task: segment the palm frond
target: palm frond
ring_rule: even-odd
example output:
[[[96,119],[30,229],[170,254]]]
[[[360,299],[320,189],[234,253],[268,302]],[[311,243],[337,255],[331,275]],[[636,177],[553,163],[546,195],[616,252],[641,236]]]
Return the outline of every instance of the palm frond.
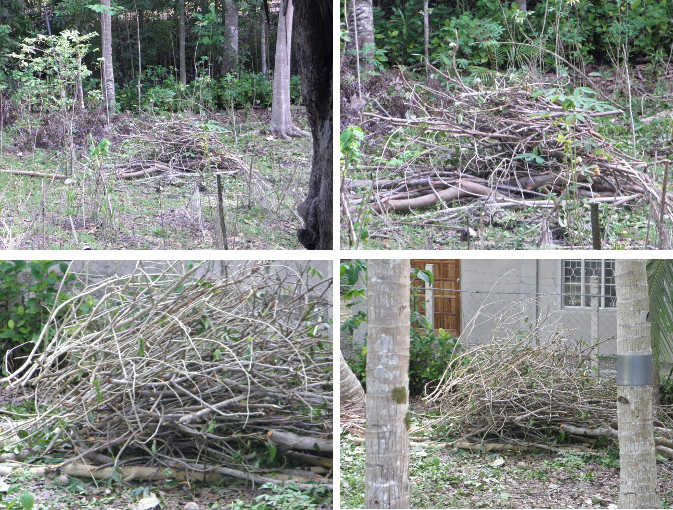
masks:
[[[661,354],[669,361],[673,361],[673,259],[659,259],[649,261],[647,265],[647,272],[650,302],[649,321],[652,326],[652,341],[656,346]]]

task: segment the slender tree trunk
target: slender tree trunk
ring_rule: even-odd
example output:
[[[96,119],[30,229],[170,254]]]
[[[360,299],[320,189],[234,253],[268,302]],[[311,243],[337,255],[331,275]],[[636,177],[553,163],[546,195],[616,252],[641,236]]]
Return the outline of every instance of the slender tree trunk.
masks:
[[[43,9],[47,30],[49,36],[52,36],[52,32],[51,29],[49,16],[48,5],[43,5],[41,1],[41,6]]]
[[[348,365],[341,352],[340,353],[340,398],[342,406],[346,405],[358,408],[364,407],[365,403],[365,393],[360,382]]]
[[[185,41],[186,36],[185,33],[185,0],[179,0],[178,25],[179,23],[179,62],[180,82],[184,85],[186,85],[186,64]]]
[[[410,260],[369,260],[367,297],[368,307],[367,392],[366,415],[365,508],[409,508],[409,448],[408,373],[410,333]]]
[[[78,54],[78,67],[77,74],[76,95],[75,93],[76,99],[76,103],[81,110],[85,109],[83,86],[81,71],[82,67],[82,56]]]
[[[239,12],[238,3],[234,0],[224,0],[224,19],[226,31],[221,72],[222,76],[228,73],[236,73],[238,68],[239,24],[238,20]]]
[[[292,0],[288,0],[284,11],[282,6],[280,9],[278,25],[275,60],[272,103],[271,120],[271,131],[288,140],[292,137],[309,134],[295,127],[292,121],[291,112],[290,87],[290,71],[292,36],[292,28],[294,9]]]
[[[333,216],[332,212],[333,176],[333,95],[332,91],[333,21],[333,5],[331,0],[295,0],[297,22],[296,33],[297,58],[302,88],[302,97],[305,104],[313,141],[313,157],[307,197],[298,207],[298,211],[305,225],[298,232],[298,238],[306,248],[324,250],[332,249]]]
[[[104,101],[109,110],[115,107],[115,90],[113,66],[112,51],[111,13],[110,8],[110,0],[101,0],[101,6],[105,8],[101,15],[101,28],[103,79],[103,95]]]
[[[266,16],[263,14],[263,19],[261,25],[260,37],[261,57],[261,69],[264,76],[267,81],[269,78],[269,71],[267,45],[268,45],[267,26],[268,20],[266,20]]]
[[[142,57],[141,48],[140,25],[140,17],[135,0],[134,1],[134,5],[136,12],[137,31],[138,47],[138,66],[139,68],[137,80],[138,107],[138,111],[141,112],[142,86]]]
[[[652,357],[650,324],[646,319],[649,308],[648,287],[645,261],[618,259],[616,263],[617,316],[618,394],[617,402],[620,461],[620,485],[619,508],[659,508],[653,427],[653,414]]]
[[[352,0],[348,2],[349,14],[349,34],[351,41],[348,46],[351,49],[356,46],[359,54],[361,69],[365,71],[372,71],[374,68],[375,46],[375,38],[373,12],[373,4],[372,0]]]
[[[429,11],[428,0],[424,0],[423,8],[424,26],[424,49],[426,73],[426,79],[428,78],[429,72]]]
[[[522,11],[526,11],[527,9],[527,0],[516,0],[517,5],[520,10]]]

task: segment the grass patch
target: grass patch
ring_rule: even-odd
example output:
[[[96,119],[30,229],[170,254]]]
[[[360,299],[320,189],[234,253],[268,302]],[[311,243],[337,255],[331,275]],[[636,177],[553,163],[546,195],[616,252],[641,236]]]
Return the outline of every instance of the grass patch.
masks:
[[[6,249],[213,249],[218,247],[216,228],[217,208],[217,188],[213,165],[223,152],[237,157],[246,168],[235,173],[217,167],[222,172],[225,221],[230,249],[300,249],[295,231],[302,225],[295,209],[305,196],[310,170],[311,139],[303,138],[289,142],[266,135],[270,116],[266,110],[237,111],[235,123],[230,113],[216,113],[206,120],[194,114],[180,113],[127,121],[125,134],[117,133],[107,154],[97,159],[84,148],[79,151],[75,168],[67,180],[0,173],[0,247]],[[3,150],[0,156],[0,169],[64,175],[64,156],[59,150],[38,148],[28,151],[18,142],[20,133],[10,128],[5,133]],[[188,173],[171,171],[129,180],[115,178],[115,167],[140,160],[182,161],[203,156],[204,165]],[[184,147],[159,143],[153,127],[159,132],[164,129],[182,129]],[[297,123],[306,126],[303,110]],[[193,154],[193,147],[199,147],[201,154]]]

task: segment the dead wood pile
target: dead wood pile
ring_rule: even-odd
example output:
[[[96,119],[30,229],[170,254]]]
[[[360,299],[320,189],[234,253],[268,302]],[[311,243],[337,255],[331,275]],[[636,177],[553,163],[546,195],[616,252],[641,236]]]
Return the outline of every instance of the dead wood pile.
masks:
[[[495,436],[513,439],[531,439],[542,440],[545,436],[558,433],[560,425],[567,424],[579,427],[593,427],[602,426],[616,419],[616,389],[614,383],[598,379],[585,352],[580,351],[556,335],[538,345],[523,343],[515,338],[504,343],[479,346],[457,357],[449,364],[445,378],[428,398],[439,406],[442,423],[455,423],[462,435],[480,437]]]
[[[156,123],[138,121],[137,134],[122,135],[124,139],[146,145],[145,158],[112,165],[118,178],[125,179],[151,176],[152,174],[170,171],[181,172],[210,171],[230,175],[247,173],[247,169],[241,158],[226,147],[219,138],[224,128],[218,124],[208,122],[196,125],[179,120]],[[258,174],[254,178],[261,178]]]
[[[402,72],[397,88],[403,88],[408,94],[408,109],[404,116],[395,116],[387,112],[376,99],[366,100],[375,112],[361,112],[367,126],[372,120],[393,126],[405,141],[402,146],[413,150],[420,147],[414,157],[401,158],[389,147],[380,156],[383,161],[397,161],[391,164],[382,163],[376,166],[376,176],[372,181],[344,180],[344,194],[352,207],[366,200],[376,212],[392,211],[409,211],[435,204],[463,199],[482,199],[508,205],[557,207],[558,197],[573,198],[577,197],[620,204],[644,197],[660,208],[662,195],[647,170],[648,164],[628,156],[596,132],[594,119],[601,116],[622,115],[620,111],[597,101],[572,98],[577,107],[569,107],[551,94],[534,94],[536,85],[497,86],[492,88],[471,89],[462,82],[434,70],[456,87],[410,84]],[[355,190],[360,187],[371,190],[371,195],[364,199],[355,195]],[[673,213],[670,198],[664,206],[669,217]],[[588,99],[591,92],[583,92]]]
[[[559,335],[555,335],[548,340],[536,345],[515,338],[503,343],[479,346],[455,358],[449,365],[444,379],[426,399],[440,408],[440,418],[432,422],[433,426],[444,425],[459,437],[456,443],[461,444],[466,440],[473,444],[496,438],[501,445],[535,447],[549,449],[548,441],[564,433],[569,438],[587,444],[599,437],[616,437],[618,428],[616,403],[617,391],[615,378],[598,377],[591,363],[590,350],[573,345]],[[661,406],[655,423],[657,451],[673,459],[673,433],[670,407]]]
[[[310,267],[300,270],[275,264],[242,264],[225,267],[223,276],[208,276],[203,265],[184,271],[179,263],[157,272],[138,264],[133,275],[108,278],[85,287],[78,295],[59,306],[67,312],[63,320],[50,320],[27,361],[6,379],[12,385],[33,385],[37,413],[20,427],[33,433],[58,428],[57,438],[50,447],[69,452],[65,464],[83,461],[99,465],[147,465],[202,472],[214,472],[260,482],[272,480],[264,464],[285,457],[286,468],[307,466],[305,478],[325,482],[331,460],[332,408],[332,343],[327,326],[331,281],[308,284]],[[17,431],[0,432],[0,443]]]

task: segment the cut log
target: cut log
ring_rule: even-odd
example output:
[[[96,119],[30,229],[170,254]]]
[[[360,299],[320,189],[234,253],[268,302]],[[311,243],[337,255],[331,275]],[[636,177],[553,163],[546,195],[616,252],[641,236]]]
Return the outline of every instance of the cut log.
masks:
[[[282,452],[285,456],[293,459],[304,464],[308,464],[325,468],[332,469],[333,465],[333,461],[332,457],[324,457],[300,452],[286,448],[280,448]]]
[[[325,480],[317,475],[311,476],[295,476],[284,473],[266,473],[262,476],[225,467],[200,465],[196,466],[187,465],[188,469],[172,469],[164,466],[160,467],[131,466],[98,468],[95,466],[83,464],[70,464],[60,468],[61,472],[70,476],[100,480],[111,478],[115,472],[125,481],[143,480],[150,481],[157,481],[171,479],[179,481],[218,481],[224,476],[234,477],[261,484],[266,483],[276,483],[282,485],[294,483],[302,490],[323,486],[331,488],[331,484],[325,482]],[[60,466],[29,466],[18,462],[0,466],[0,475],[7,476],[18,470],[40,477],[44,477],[57,470]],[[312,481],[319,484],[304,483]]]
[[[592,429],[583,427],[579,427],[567,424],[563,424],[559,426],[561,430],[568,433],[582,436],[595,437],[617,437],[617,430],[607,427],[601,427]]]
[[[405,200],[391,200],[386,202],[376,203],[371,205],[375,212],[380,213],[384,210],[400,211],[409,212],[413,210],[428,207],[433,205],[440,201],[448,202],[462,198],[471,197],[485,197],[492,196],[498,199],[507,199],[508,197],[483,185],[464,179],[459,179],[454,187],[436,191],[432,193],[419,197]]]
[[[55,179],[59,179],[63,180],[67,178],[67,176],[59,174],[50,174],[38,172],[30,171],[8,170],[0,169],[0,173],[5,173],[17,175],[22,175],[43,178]]]
[[[288,448],[330,453],[333,451],[333,441],[331,440],[307,436],[300,436],[291,432],[276,430],[269,430],[267,434],[268,441],[273,444]]]

